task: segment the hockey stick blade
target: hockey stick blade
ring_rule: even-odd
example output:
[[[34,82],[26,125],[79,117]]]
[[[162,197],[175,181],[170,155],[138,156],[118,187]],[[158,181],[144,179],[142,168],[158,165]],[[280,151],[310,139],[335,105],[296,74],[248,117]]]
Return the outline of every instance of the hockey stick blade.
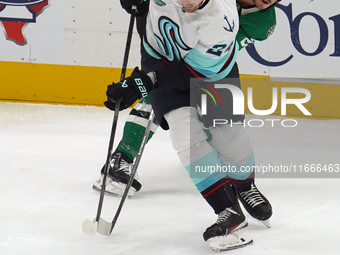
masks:
[[[109,236],[111,233],[112,223],[105,220],[101,218],[100,218],[98,223],[97,232],[102,235]]]
[[[82,231],[87,235],[92,235],[92,236],[96,234],[97,230],[97,226],[98,224],[95,220],[95,219],[92,221],[88,219],[86,219],[83,224],[82,227]]]

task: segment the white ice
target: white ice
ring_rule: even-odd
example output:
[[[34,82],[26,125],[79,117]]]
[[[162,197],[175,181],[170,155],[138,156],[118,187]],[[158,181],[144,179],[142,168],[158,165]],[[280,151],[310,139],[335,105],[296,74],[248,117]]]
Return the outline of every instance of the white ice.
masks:
[[[132,198],[127,200],[111,236],[107,237],[102,235],[88,236],[83,233],[81,227],[85,219],[92,219],[96,216],[99,194],[91,189],[106,158],[113,113],[103,107],[68,106],[39,104],[9,103],[0,103],[0,218],[0,255],[60,254],[67,255],[113,254],[122,255],[166,255],[170,254],[191,255],[215,254],[203,240],[201,233],[217,219],[212,210],[200,195],[180,163],[171,145],[168,132],[159,130],[145,150],[138,172],[143,188]],[[252,254],[297,255],[339,254],[340,220],[340,182],[339,173],[330,178],[311,178],[313,174],[298,178],[288,174],[286,178],[257,178],[257,185],[272,203],[274,213],[271,220],[272,228],[268,229],[247,215],[249,223],[248,231],[255,243],[244,248],[223,253],[246,255]],[[273,127],[267,123],[263,128],[246,128],[253,144],[258,165],[292,165],[319,164],[323,165],[340,164],[340,120],[315,120],[297,119],[299,125],[293,128]],[[118,198],[105,196],[102,217],[111,221],[119,202]],[[120,112],[115,145],[119,140],[128,111]]]

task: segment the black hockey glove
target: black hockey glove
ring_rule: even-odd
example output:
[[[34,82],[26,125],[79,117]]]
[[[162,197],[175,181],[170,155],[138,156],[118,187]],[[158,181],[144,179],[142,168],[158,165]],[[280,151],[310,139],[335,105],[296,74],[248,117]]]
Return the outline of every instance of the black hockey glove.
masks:
[[[149,91],[153,88],[153,84],[151,80],[147,74],[143,71],[139,71],[138,67],[135,68],[130,77],[125,78],[125,80],[121,82],[117,83],[113,83],[108,86],[106,93],[108,100],[103,103],[107,108],[111,110],[115,110],[115,107],[117,100],[121,99],[120,108],[119,110],[123,110],[131,106],[137,100],[147,96]]]
[[[136,16],[142,16],[147,13],[149,5],[149,0],[120,0],[122,7],[129,13],[131,13],[132,6],[136,6],[137,7],[137,11]]]

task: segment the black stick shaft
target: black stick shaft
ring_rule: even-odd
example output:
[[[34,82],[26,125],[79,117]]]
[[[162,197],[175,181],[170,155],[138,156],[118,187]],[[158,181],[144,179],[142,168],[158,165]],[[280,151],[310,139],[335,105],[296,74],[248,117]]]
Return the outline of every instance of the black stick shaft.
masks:
[[[126,78],[125,77],[127,66],[129,55],[132,38],[132,34],[133,30],[135,17],[136,13],[136,8],[137,7],[133,6],[132,7],[130,18],[129,27],[128,31],[126,44],[124,56],[120,81],[122,81]]]
[[[115,132],[116,134],[116,128],[118,120],[119,111],[121,100],[117,100],[115,107],[115,110],[112,125],[110,138],[107,155],[104,171],[103,182],[102,188],[100,194],[96,218],[96,222],[98,222],[99,221],[102,209],[105,191],[106,185],[106,181],[109,170],[109,163],[114,142]],[[131,12],[128,32],[123,61],[121,74],[120,81],[123,81],[125,78],[131,43],[135,17],[136,11],[136,7],[133,6]]]
[[[111,226],[110,234],[111,234],[120,214],[121,211],[127,196],[129,189],[131,186],[134,179],[135,174],[136,174],[139,163],[146,144],[147,143],[151,127],[154,117],[154,113],[152,109],[151,115],[150,113],[148,124],[145,131],[141,144],[134,163],[132,168],[130,178],[128,183],[126,186],[124,193],[122,197],[118,208],[114,217],[112,221]]]
[[[117,124],[118,120],[118,116],[120,104],[120,100],[116,103],[114,115],[113,119],[109,144],[106,161],[104,170],[105,168],[103,179],[102,189],[101,189],[99,201],[98,206],[96,218],[96,222],[98,222],[100,218],[104,198],[106,183],[106,181],[109,169],[109,162],[113,146],[116,129]]]

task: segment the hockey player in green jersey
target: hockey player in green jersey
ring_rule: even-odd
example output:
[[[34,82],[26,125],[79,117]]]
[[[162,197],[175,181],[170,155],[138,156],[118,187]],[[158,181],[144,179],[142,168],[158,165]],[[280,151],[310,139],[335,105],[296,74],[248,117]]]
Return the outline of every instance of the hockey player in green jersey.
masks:
[[[129,179],[129,171],[138,151],[148,121],[148,117],[152,108],[148,96],[136,104],[130,113],[124,127],[123,136],[117,148],[111,157],[109,174],[107,179],[106,192],[118,196],[123,194],[125,186]],[[276,19],[274,7],[274,1],[250,0],[238,0],[237,4],[239,15],[239,30],[236,39],[240,49],[257,41],[265,40],[274,30],[276,23]],[[240,200],[248,212],[255,218],[262,221],[268,220],[272,213],[271,207],[268,201],[257,189],[253,180],[255,175],[250,175],[244,180],[232,180],[237,192]],[[141,189],[141,183],[135,178],[128,194],[130,196]],[[100,190],[102,183],[102,176],[93,184],[93,189]],[[158,127],[158,123],[156,119],[151,128],[150,139]],[[127,2],[132,2],[129,0],[121,0],[123,6],[128,12],[131,7]],[[136,19],[138,28],[143,27],[143,16]],[[260,197],[255,204],[251,203],[252,198],[248,196],[252,194],[257,197]],[[114,105],[109,102],[105,102],[108,108],[114,109]],[[148,11],[143,5],[140,12],[142,14]]]

